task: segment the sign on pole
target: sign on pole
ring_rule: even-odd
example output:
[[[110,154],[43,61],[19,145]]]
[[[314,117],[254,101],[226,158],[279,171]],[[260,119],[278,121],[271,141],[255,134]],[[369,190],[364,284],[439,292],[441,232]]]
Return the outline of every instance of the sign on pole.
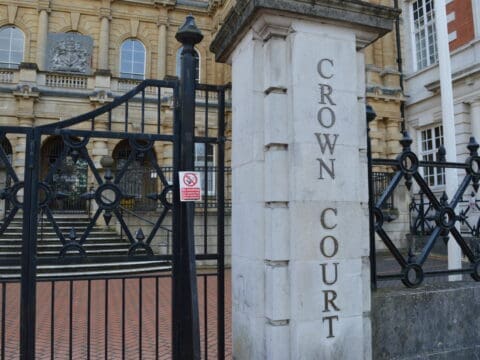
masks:
[[[200,176],[200,172],[179,172],[180,188],[180,200],[183,202],[192,201],[196,201],[201,200],[201,191]]]

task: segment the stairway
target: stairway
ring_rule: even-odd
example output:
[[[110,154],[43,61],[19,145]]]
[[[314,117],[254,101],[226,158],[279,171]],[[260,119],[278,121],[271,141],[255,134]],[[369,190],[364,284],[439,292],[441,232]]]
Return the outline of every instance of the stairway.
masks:
[[[113,261],[109,261],[107,257],[126,256],[130,244],[126,239],[122,239],[114,229],[96,225],[89,234],[88,239],[83,245],[90,262],[79,264],[66,264],[38,265],[37,274],[39,278],[52,277],[115,275],[124,275],[164,271],[172,269],[170,264],[163,261]],[[0,258],[18,260],[15,265],[4,265],[0,259],[0,278],[14,278],[20,276],[20,261],[22,241],[22,218],[17,215],[0,237]],[[45,218],[39,218],[37,241],[37,255],[39,259],[46,258],[58,258],[62,245],[55,232],[51,223]],[[82,236],[90,221],[86,214],[60,214],[55,214],[55,219],[62,232],[67,239],[71,229],[75,228],[77,240]],[[96,260],[95,257],[102,257]]]

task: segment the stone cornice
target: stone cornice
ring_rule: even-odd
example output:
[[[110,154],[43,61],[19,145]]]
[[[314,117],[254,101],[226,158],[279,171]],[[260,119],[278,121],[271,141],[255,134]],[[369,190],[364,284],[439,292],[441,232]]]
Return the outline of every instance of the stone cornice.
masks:
[[[473,81],[473,77],[478,77],[480,74],[480,64],[476,64],[471,66],[452,73],[452,82],[457,82],[463,80],[465,80],[467,83]],[[425,84],[425,88],[429,91],[434,93],[440,91],[440,79],[430,83]]]
[[[370,4],[359,0],[237,0],[236,4],[230,11],[212,43],[210,49],[216,56],[216,60],[220,62],[226,62],[232,50],[261,11],[278,14],[289,14],[298,17],[334,22],[342,22],[369,32],[374,32],[379,37],[393,30],[393,20],[399,16],[400,10],[384,6]],[[367,45],[371,40],[367,39],[360,43],[360,47]]]

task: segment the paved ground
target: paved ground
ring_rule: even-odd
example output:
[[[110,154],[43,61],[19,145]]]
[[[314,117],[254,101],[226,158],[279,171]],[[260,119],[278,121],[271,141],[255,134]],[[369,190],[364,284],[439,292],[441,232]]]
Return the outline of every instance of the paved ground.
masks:
[[[38,284],[36,359],[87,359],[90,355],[90,359],[170,359],[171,345],[171,281],[167,278],[158,278],[158,295],[156,295],[157,279],[142,279],[140,293],[140,281],[136,279],[126,280],[124,286],[125,291],[123,303],[122,280],[108,280],[108,326],[105,326],[105,306],[106,280],[91,280],[90,323],[88,325],[88,281],[56,282],[54,288],[54,303],[52,304],[52,282],[46,282]],[[198,282],[201,335],[202,359],[217,359],[217,339],[216,298],[217,292],[216,277],[201,277]],[[0,343],[5,352],[0,354],[0,359],[19,359],[19,284],[8,284],[6,288],[5,317],[5,327],[0,326]],[[231,359],[231,316],[230,277],[227,271],[226,282],[226,358]],[[73,287],[73,300],[70,305],[70,291]],[[155,330],[158,314],[158,331]],[[2,328],[6,329],[3,337],[1,333]],[[123,322],[123,310],[125,310],[125,322]],[[52,305],[54,309],[54,318],[52,319]],[[54,354],[52,358],[52,338]],[[69,317],[71,307],[73,316]]]
[[[106,280],[92,280],[90,286],[90,315],[89,317],[88,281],[56,282],[53,290],[51,282],[38,283],[36,359],[120,359],[170,359],[171,347],[171,282],[169,278],[156,278],[138,279],[116,280],[108,280],[108,312],[105,311],[105,297],[107,285]],[[0,317],[0,359],[19,359],[19,284],[13,283],[6,286],[0,284],[0,314],[7,314]],[[217,354],[217,294],[216,277],[201,276],[198,283],[201,335],[202,359],[217,359]],[[226,359],[231,359],[231,287],[230,272],[227,271],[225,285]],[[377,268],[379,273],[386,274],[399,271],[399,266],[391,256],[386,254],[378,254],[377,259]],[[425,265],[427,270],[437,270],[446,268],[446,258],[442,256],[431,256]],[[379,281],[379,287],[404,287],[399,280]],[[446,281],[447,277],[426,278],[426,282]],[[73,288],[73,300],[70,305],[70,292]],[[6,301],[2,301],[4,288]],[[52,290],[55,300],[52,305]],[[470,276],[463,276],[467,281]],[[2,335],[2,328],[7,329]],[[54,316],[52,320],[52,306]]]

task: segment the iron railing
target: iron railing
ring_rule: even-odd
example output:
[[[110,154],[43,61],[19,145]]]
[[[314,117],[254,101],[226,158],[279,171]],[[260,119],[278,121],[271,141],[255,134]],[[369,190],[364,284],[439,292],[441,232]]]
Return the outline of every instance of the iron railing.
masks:
[[[470,243],[458,228],[459,223],[466,221],[468,212],[462,210],[461,203],[468,188],[475,192],[479,189],[480,175],[480,158],[478,154],[479,145],[472,136],[467,147],[469,156],[464,163],[421,161],[411,149],[412,140],[406,131],[400,143],[403,149],[396,159],[371,159],[371,166],[387,166],[393,168],[395,172],[386,189],[376,201],[372,201],[370,215],[373,225],[371,230],[384,244],[400,269],[399,273],[394,267],[386,273],[379,274],[377,271],[376,256],[371,256],[372,268],[372,283],[375,288],[377,280],[385,280],[400,279],[407,287],[414,287],[420,285],[426,276],[442,276],[454,274],[469,274],[476,281],[480,281],[480,259],[476,255]],[[432,225],[428,232],[426,242],[417,253],[412,253],[411,249],[402,249],[399,243],[393,240],[384,226],[386,222],[392,220],[384,211],[384,204],[398,186],[403,179],[408,190],[410,190],[415,182],[426,199],[421,212],[424,219],[431,221]],[[465,171],[465,176],[453,195],[449,200],[445,193],[438,199],[422,176],[420,169],[431,167],[447,169],[459,169]],[[457,269],[429,269],[426,265],[435,243],[446,240],[457,242],[470,264]],[[371,241],[371,247],[375,255],[375,241]]]
[[[372,172],[373,192],[375,202],[377,201],[386,189],[394,174],[387,172],[376,172]],[[384,209],[394,209],[394,195],[392,194],[382,205]]]

